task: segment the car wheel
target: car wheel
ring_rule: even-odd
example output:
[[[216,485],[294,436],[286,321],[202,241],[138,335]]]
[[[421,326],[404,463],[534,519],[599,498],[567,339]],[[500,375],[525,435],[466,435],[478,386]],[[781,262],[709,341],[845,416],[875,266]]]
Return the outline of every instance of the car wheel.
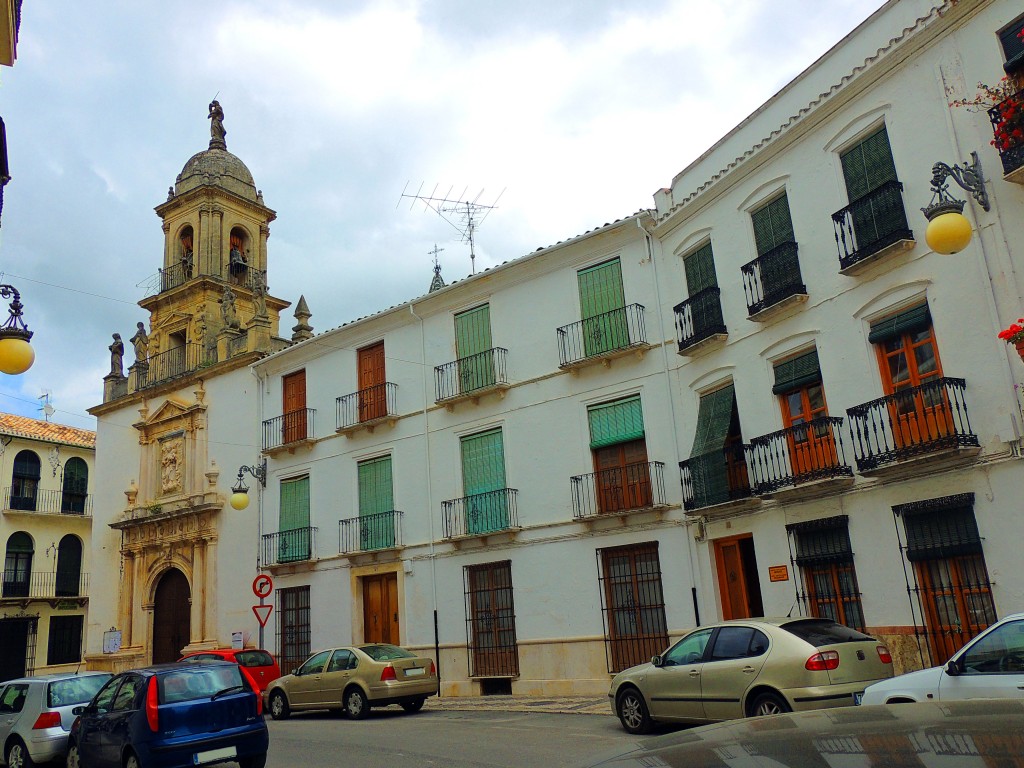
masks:
[[[76,742],[70,742],[65,762],[66,768],[80,768],[80,762],[79,751]]]
[[[402,702],[401,706],[406,713],[415,713],[420,711],[424,705],[425,699],[420,698],[412,701]]]
[[[266,753],[250,756],[238,759],[239,768],[265,768],[267,757]]]
[[[137,756],[133,752],[129,752],[125,759],[124,768],[140,768],[140,764]]]
[[[282,691],[277,690],[272,693],[269,698],[268,706],[271,716],[275,720],[282,720],[288,718],[290,714],[290,708],[285,695]]]
[[[344,700],[344,708],[347,715],[353,719],[363,719],[368,716],[370,708],[365,694],[358,687],[353,687],[346,692]]]
[[[8,747],[6,755],[6,765],[10,768],[32,768],[35,764],[28,752],[24,743],[18,739],[14,739]]]
[[[792,712],[791,708],[783,698],[777,694],[769,692],[765,692],[758,695],[754,700],[750,709],[750,716],[764,716]]]
[[[647,707],[642,696],[638,690],[633,688],[628,688],[620,693],[616,700],[616,712],[624,729],[631,734],[644,734],[650,731],[652,724]]]

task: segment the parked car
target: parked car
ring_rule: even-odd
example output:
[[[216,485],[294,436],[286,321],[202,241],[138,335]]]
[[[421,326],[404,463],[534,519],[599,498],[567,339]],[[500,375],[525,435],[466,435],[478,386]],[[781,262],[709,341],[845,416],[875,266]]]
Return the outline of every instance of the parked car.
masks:
[[[352,719],[363,719],[369,714],[370,708],[398,704],[407,712],[413,713],[421,709],[427,697],[438,694],[438,680],[433,659],[416,655],[398,646],[371,643],[361,645],[328,649],[312,654],[293,674],[282,676],[271,684],[266,692],[268,708],[273,719],[285,719],[294,710],[324,709],[341,710]]]
[[[650,662],[622,671],[613,678],[609,694],[613,710],[627,732],[638,734],[649,731],[653,722],[708,722],[742,717],[855,704],[868,684],[893,676],[892,659],[886,646],[869,636],[827,619],[809,618],[760,618],[723,622],[695,629]]]
[[[980,698],[1024,698],[1024,614],[1015,614],[1006,617],[978,635],[952,656],[945,665],[907,673],[867,687],[862,700],[862,704],[901,703],[931,700],[950,700]]]
[[[243,670],[257,685],[261,693],[266,690],[267,686],[274,680],[281,676],[279,665],[272,655],[268,651],[257,649],[216,649],[205,651],[193,652],[182,657],[179,661],[189,661],[224,660],[237,663]]]
[[[236,761],[241,768],[264,768],[269,741],[268,732],[262,713],[262,699],[253,682],[234,663],[213,661],[201,663],[172,663],[128,671],[112,677],[97,693],[88,705],[73,709],[76,715],[68,743],[67,768],[135,768],[146,767],[173,768]]]
[[[0,742],[3,760],[11,768],[22,768],[64,757],[67,748],[68,734],[74,721],[73,708],[90,700],[105,682],[112,677],[109,673],[97,672],[93,673],[62,673],[13,679],[0,684]]]
[[[894,706],[877,706],[784,714],[757,720],[741,720],[690,729],[629,744],[625,751],[584,762],[586,768],[636,768],[640,766],[684,766],[688,768],[726,768],[730,766],[774,766],[778,768],[826,768],[830,766],[1021,766],[1024,762],[1024,702],[980,700],[950,704],[931,702]]]

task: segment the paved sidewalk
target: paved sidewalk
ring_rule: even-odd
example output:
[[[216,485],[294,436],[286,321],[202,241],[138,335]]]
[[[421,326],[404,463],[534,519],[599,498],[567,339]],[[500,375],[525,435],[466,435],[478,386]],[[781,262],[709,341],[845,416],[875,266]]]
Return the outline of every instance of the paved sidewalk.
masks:
[[[611,707],[607,696],[601,697],[528,697],[500,695],[460,697],[429,697],[425,704],[424,710],[447,710],[451,711],[468,710],[543,712],[567,714],[612,715]]]

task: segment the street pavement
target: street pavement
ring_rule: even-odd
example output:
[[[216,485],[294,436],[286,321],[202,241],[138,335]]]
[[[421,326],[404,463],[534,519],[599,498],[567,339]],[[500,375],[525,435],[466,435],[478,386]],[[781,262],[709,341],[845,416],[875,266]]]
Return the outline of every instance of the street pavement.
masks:
[[[594,697],[535,697],[500,695],[467,697],[431,697],[427,699],[423,710],[472,711],[501,711],[542,712],[566,714],[613,715],[608,696]]]

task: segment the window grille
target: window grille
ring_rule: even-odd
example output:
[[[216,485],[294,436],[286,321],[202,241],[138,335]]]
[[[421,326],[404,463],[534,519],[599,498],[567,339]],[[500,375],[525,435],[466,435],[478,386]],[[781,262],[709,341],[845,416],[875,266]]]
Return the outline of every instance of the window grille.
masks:
[[[668,648],[668,637],[658,547],[657,541],[638,545],[597,550],[600,595],[605,632],[606,655],[609,672],[616,672],[646,661]]]
[[[289,674],[309,656],[311,651],[310,613],[310,586],[286,588],[277,590],[277,640],[278,660],[282,674]]]
[[[464,578],[466,606],[467,638],[469,650],[469,676],[474,677],[514,677],[519,675],[519,667],[511,566],[510,560],[464,567]]]

